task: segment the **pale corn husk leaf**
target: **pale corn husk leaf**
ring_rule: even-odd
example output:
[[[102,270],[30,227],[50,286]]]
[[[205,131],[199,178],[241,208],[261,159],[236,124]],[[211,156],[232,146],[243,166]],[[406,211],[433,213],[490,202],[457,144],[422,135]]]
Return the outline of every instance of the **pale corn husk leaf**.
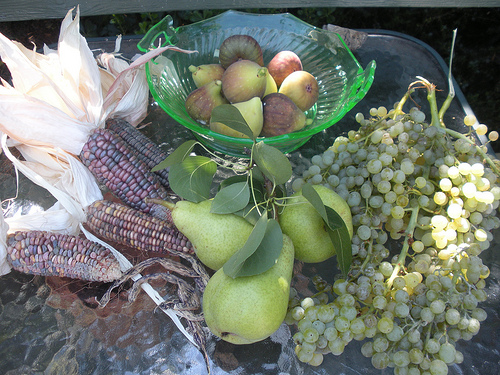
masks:
[[[104,100],[104,110],[106,114],[106,118],[121,118],[126,120],[134,126],[136,126],[146,117],[148,105],[149,91],[144,65],[149,61],[167,50],[173,50],[182,53],[194,53],[198,51],[190,51],[171,46],[165,46],[148,52],[140,56],[130,64],[130,66],[119,73],[114,82],[109,88]],[[123,67],[114,66],[115,72]],[[107,64],[110,65],[111,58],[107,57]]]
[[[25,231],[38,230],[58,233],[72,235],[78,235],[80,231],[79,224],[80,224],[58,201],[53,206],[46,210],[38,206],[33,205],[27,213],[22,214],[20,209],[11,216],[4,218],[9,227],[8,233],[12,233],[16,231]]]
[[[80,27],[79,7],[77,7],[75,19],[72,18],[73,9],[69,11],[62,23],[58,44],[58,53],[60,58],[62,70],[62,75],[69,81],[73,81],[73,84],[79,94],[82,103],[87,115],[86,121],[95,124],[99,124],[102,120],[102,107],[103,101],[102,92],[100,86],[100,73],[93,54],[88,45],[85,38],[79,33]]]
[[[60,109],[72,117],[94,125],[102,123],[102,94],[100,90],[100,75],[92,54],[85,40],[79,33],[79,13],[77,9],[77,17],[73,20],[71,10],[66,16],[61,27],[57,53],[45,47],[46,55],[40,54],[33,50],[29,50],[20,44],[12,41],[0,34],[0,57],[7,65],[11,72],[13,85],[19,92],[44,101],[50,105]]]
[[[78,158],[60,149],[55,149],[35,147],[24,145],[18,145],[17,147],[25,160],[21,162],[32,170],[40,175],[48,182],[55,187],[67,193],[77,201],[82,207],[86,207],[95,201],[103,199],[102,193],[94,177]]]
[[[30,169],[15,157],[12,154],[7,146],[7,135],[3,134],[1,137],[1,147],[7,158],[14,164],[15,168],[25,175],[29,179],[33,182],[49,191],[60,203],[74,218],[80,222],[84,222],[86,217],[82,206],[78,203],[67,193],[58,189],[38,174]]]
[[[40,100],[21,93],[12,88],[0,86],[0,131],[6,134],[10,137],[24,144],[36,146],[44,146],[56,148],[60,148],[70,153],[78,155],[88,138],[91,131],[96,125],[83,122],[73,118],[63,111]]]

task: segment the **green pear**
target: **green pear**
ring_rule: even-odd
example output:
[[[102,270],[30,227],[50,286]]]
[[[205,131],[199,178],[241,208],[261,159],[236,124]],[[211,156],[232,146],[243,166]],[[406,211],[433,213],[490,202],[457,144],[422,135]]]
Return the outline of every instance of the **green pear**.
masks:
[[[213,334],[233,344],[249,344],[266,339],[279,328],[285,317],[288,305],[291,278],[293,273],[294,253],[293,243],[288,236],[284,235],[282,250],[276,264],[266,271],[258,275],[238,277],[233,279],[225,274],[223,269],[219,269],[210,279],[203,294],[203,312],[206,323]]]
[[[247,101],[231,104],[238,109],[252,131],[255,138],[259,136],[263,126],[263,113],[262,102],[259,97],[254,97]],[[210,129],[222,134],[240,138],[249,138],[244,134],[237,131],[220,122],[210,122]]]
[[[219,270],[229,258],[244,245],[254,227],[243,218],[234,214],[220,214],[210,213],[210,209],[212,200],[205,200],[198,203],[187,201],[181,201],[177,202],[172,210],[172,218],[175,225],[191,242],[197,256],[202,263],[213,270]]]
[[[279,221],[282,231],[292,239],[294,246],[296,259],[308,263],[316,263],[321,262],[335,255],[335,249],[329,235],[325,224],[322,218],[309,201],[299,191],[292,196],[298,197],[290,200],[290,204],[286,205],[279,217]],[[345,200],[332,190],[322,185],[312,185],[325,205],[332,208],[341,216],[345,223],[352,239],[353,231],[352,218],[350,208]]]

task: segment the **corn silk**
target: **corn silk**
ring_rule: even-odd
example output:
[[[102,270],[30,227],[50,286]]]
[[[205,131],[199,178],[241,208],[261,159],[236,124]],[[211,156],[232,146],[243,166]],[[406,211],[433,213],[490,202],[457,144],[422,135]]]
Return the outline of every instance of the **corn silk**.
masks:
[[[57,203],[47,211],[35,206],[25,214],[16,213],[13,198],[7,215],[0,215],[0,276],[11,271],[7,262],[6,234],[18,230],[42,230],[75,235],[82,232],[90,239],[109,247],[121,264],[122,272],[133,266],[120,252],[98,239],[83,228],[82,224],[85,220],[85,208],[93,202],[103,198],[97,183],[92,175],[77,157],[94,129],[104,127],[107,118],[121,118],[136,126],[147,116],[149,90],[143,65],[169,48],[184,53],[194,53],[170,46],[158,48],[136,58],[131,63],[121,58],[119,52],[120,36],[113,53],[102,53],[95,58],[85,39],[80,33],[80,15],[78,6],[73,18],[73,9],[69,10],[61,25],[57,49],[52,49],[44,45],[42,54],[10,40],[0,33],[0,58],[9,68],[12,78],[12,85],[2,79],[0,87],[0,139],[2,150],[15,168],[34,183],[47,189],[56,199]],[[196,345],[191,335],[187,333],[173,310],[164,309],[184,335]],[[159,306],[165,300],[146,282],[142,287]],[[11,153],[10,148],[16,148],[22,156],[22,160]]]

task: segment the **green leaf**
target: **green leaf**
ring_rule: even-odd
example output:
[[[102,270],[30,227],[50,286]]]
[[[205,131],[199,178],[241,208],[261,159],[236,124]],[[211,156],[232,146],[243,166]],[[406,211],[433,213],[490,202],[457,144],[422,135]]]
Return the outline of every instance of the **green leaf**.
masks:
[[[208,157],[200,156],[188,156],[181,162],[170,167],[169,174],[169,181],[171,189],[178,195],[184,199],[194,202],[199,202],[209,198],[210,194],[210,190],[214,175],[217,170],[217,164]]]
[[[219,122],[231,128],[248,136],[250,139],[255,140],[255,138],[252,131],[238,109],[234,106],[230,104],[224,104],[216,106],[213,110],[212,109],[210,122]]]
[[[241,249],[240,249],[234,254],[230,258],[224,265],[223,268],[225,274],[233,278],[237,277],[245,261],[255,252],[257,248],[261,243],[266,231],[267,225],[267,216],[262,216],[258,221],[254,227],[249,237]]]
[[[275,264],[279,257],[283,246],[283,234],[278,222],[273,219],[268,219],[266,230],[266,232],[260,244],[252,255],[245,261],[237,275],[238,277],[245,276],[251,276],[263,273],[271,268]]]
[[[188,140],[182,144],[176,149],[165,159],[153,168],[152,169],[153,172],[161,170],[169,167],[175,164],[181,163],[191,152],[197,142],[196,140]]]
[[[215,196],[212,202],[210,211],[211,213],[224,214],[233,213],[237,211],[242,210],[248,204],[250,197],[250,189],[247,181],[243,182],[237,182],[222,188]]]
[[[258,221],[244,246],[229,259],[223,267],[224,273],[233,278],[245,276],[253,276],[264,272],[271,268],[276,262],[281,252],[283,245],[283,235],[278,222],[273,219],[268,219],[265,214]]]
[[[292,175],[292,169],[289,159],[281,151],[274,147],[266,144],[261,141],[254,145],[253,150],[253,159],[263,174],[277,185],[283,184],[289,180]]]
[[[320,196],[319,195],[310,183],[305,183],[302,188],[302,194],[312,205],[320,215],[323,219],[330,229],[334,230],[346,225],[343,220],[337,213],[337,215],[340,220],[339,222],[336,217],[333,216],[330,218],[327,213],[327,208],[330,207],[325,206]]]
[[[221,181],[218,188],[219,190],[223,188],[239,182],[244,182],[248,180],[248,176],[246,175],[236,175],[228,177]]]
[[[331,227],[327,229],[335,249],[336,250],[337,262],[339,268],[346,277],[352,264],[352,253],[351,238],[347,227],[345,223],[338,213],[330,207],[325,206],[329,221],[340,221],[344,224],[342,226],[336,229],[332,230]]]
[[[246,220],[253,225],[255,225],[260,218],[261,216],[254,203],[252,203],[254,202],[250,203],[245,207],[241,210],[234,212],[234,214],[244,218]]]

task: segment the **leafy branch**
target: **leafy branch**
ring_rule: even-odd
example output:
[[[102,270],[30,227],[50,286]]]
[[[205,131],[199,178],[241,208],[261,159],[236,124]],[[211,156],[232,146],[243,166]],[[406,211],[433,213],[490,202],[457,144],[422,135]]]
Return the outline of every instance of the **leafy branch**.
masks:
[[[264,272],[274,265],[280,254],[283,243],[283,235],[279,222],[279,212],[288,202],[285,186],[292,176],[292,166],[286,155],[276,148],[256,139],[237,108],[230,105],[222,105],[215,108],[212,113],[213,121],[221,122],[229,127],[242,133],[253,140],[249,159],[246,163],[240,162],[232,164],[205,149],[212,157],[197,155],[193,152],[197,145],[203,146],[198,141],[190,140],[183,143],[163,161],[156,166],[153,171],[169,167],[169,181],[171,189],[181,198],[197,203],[208,199],[212,199],[210,213],[215,214],[234,214],[242,217],[255,226],[245,245],[230,258],[224,266],[224,272],[231,277],[251,276]],[[318,211],[329,229],[329,233],[336,250],[340,269],[346,274],[351,264],[351,254],[350,237],[344,221],[333,209],[324,205],[321,199],[314,189],[305,187],[304,195]],[[219,185],[216,194],[211,198],[212,187],[215,174],[220,166],[233,171],[235,175],[224,179]]]

